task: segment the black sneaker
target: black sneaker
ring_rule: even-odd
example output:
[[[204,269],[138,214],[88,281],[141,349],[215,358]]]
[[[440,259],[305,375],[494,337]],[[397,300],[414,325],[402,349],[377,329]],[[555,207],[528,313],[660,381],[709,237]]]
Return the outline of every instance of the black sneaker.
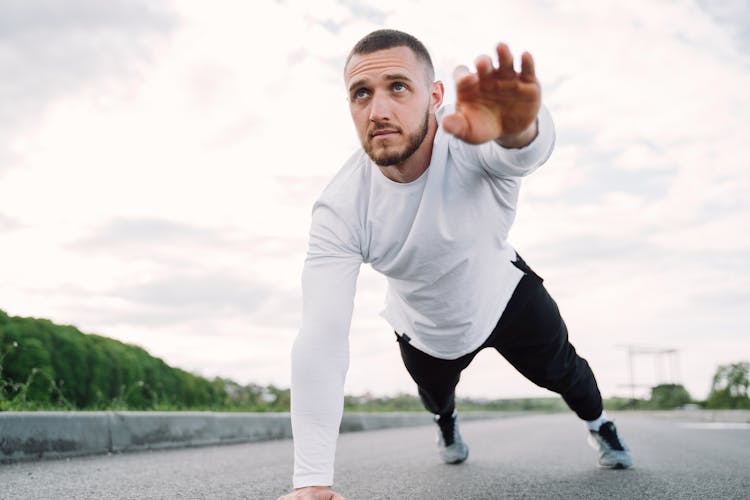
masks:
[[[588,443],[599,452],[598,465],[603,468],[619,469],[623,469],[633,466],[633,460],[630,450],[623,440],[618,436],[616,428],[613,422],[607,421],[601,425],[598,431],[590,431]]]
[[[462,439],[458,427],[457,420],[459,419],[455,410],[451,416],[443,416],[435,415],[435,421],[439,427],[438,434],[438,447],[440,456],[445,463],[452,464],[458,464],[464,462],[468,456],[468,448]]]

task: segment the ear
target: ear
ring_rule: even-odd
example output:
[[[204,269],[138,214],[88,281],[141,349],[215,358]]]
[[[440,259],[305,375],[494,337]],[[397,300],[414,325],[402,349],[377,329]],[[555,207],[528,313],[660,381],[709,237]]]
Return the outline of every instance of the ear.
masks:
[[[436,81],[431,84],[431,101],[432,111],[435,112],[439,109],[442,104],[445,90],[442,81]]]

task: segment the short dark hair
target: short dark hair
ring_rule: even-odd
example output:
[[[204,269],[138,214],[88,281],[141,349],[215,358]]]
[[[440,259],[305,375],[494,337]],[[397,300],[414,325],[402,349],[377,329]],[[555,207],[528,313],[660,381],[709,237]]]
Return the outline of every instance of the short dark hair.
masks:
[[[372,32],[358,41],[352,49],[346,59],[345,68],[347,67],[352,57],[356,54],[369,54],[381,50],[404,46],[409,48],[426,67],[428,79],[430,84],[434,79],[434,67],[429,53],[424,45],[418,39],[411,35],[401,31],[389,29],[381,29]]]

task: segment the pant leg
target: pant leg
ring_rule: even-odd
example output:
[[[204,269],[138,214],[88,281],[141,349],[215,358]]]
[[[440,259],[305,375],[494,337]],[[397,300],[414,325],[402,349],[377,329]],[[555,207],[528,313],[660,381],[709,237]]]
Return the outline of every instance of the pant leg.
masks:
[[[593,420],[599,417],[603,409],[602,399],[593,373],[586,360],[580,357],[568,339],[567,329],[556,304],[542,284],[533,289],[524,305],[509,323],[500,322],[488,341],[521,373],[535,384],[560,394],[571,409],[583,420]]]
[[[434,357],[410,345],[408,341],[397,334],[402,358],[405,366],[410,375],[417,385],[420,398],[425,408],[433,414],[442,415],[451,415],[455,408],[455,389],[460,379],[460,372],[467,367],[475,355],[476,351],[454,360],[446,360]]]

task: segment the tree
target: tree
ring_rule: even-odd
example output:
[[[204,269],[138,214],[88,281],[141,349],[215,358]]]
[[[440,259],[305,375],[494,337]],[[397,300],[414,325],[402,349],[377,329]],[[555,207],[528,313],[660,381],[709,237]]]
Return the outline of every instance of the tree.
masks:
[[[691,402],[691,396],[682,384],[661,384],[652,388],[651,393],[651,397],[649,401],[648,406],[653,409],[672,409],[680,407]]]
[[[750,408],[750,397],[749,393],[750,385],[750,363],[745,361],[719,366],[713,378],[712,384],[712,388],[706,403],[706,408],[727,408],[731,409]]]

